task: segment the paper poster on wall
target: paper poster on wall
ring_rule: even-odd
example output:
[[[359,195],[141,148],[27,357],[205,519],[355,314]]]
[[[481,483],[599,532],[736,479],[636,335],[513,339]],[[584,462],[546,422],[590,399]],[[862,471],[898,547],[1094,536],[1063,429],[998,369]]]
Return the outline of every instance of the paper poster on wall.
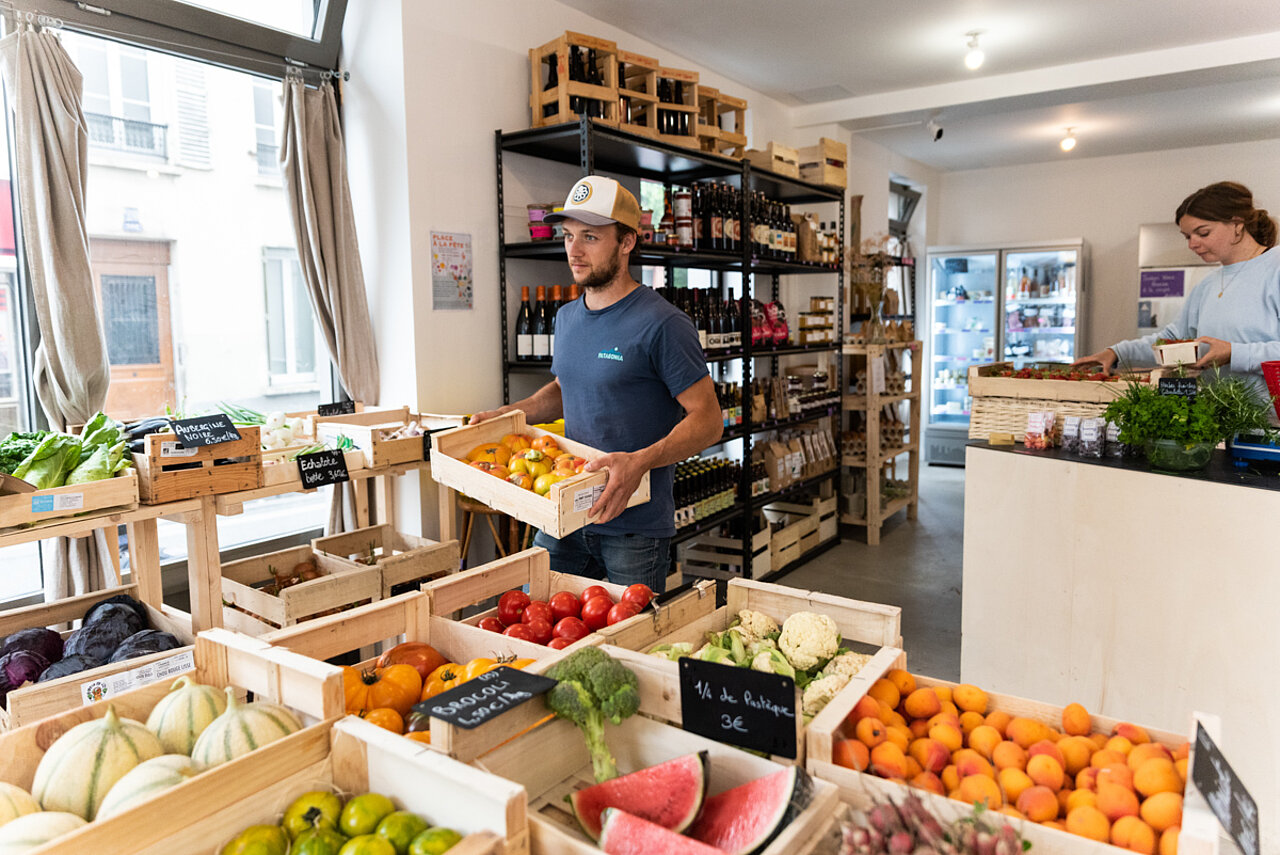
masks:
[[[430,232],[432,267],[432,305],[434,310],[471,310],[473,306],[473,264],[470,234],[434,232]]]

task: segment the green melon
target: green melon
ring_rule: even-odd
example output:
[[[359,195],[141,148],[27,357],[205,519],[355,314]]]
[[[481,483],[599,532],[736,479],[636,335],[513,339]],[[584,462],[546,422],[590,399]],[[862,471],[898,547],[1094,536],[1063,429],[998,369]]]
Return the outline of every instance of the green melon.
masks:
[[[173,685],[170,691],[155,705],[147,719],[146,725],[159,739],[167,753],[190,755],[198,737],[226,708],[226,697],[224,691],[218,688],[193,682],[190,676],[181,676]]]
[[[19,817],[39,811],[40,807],[38,803],[26,790],[11,783],[0,782],[0,827]]]
[[[616,808],[675,832],[681,832],[691,824],[701,808],[707,785],[707,751],[701,751],[683,756],[590,786],[572,793],[569,798],[576,817],[585,832],[593,839],[599,840],[602,826],[601,815],[606,808]]]
[[[237,700],[233,689],[226,688],[227,708],[199,736],[192,751],[192,758],[199,769],[207,769],[235,759],[255,749],[300,730],[303,726],[294,713],[283,706],[265,701],[241,703]]]
[[[195,776],[199,771],[190,757],[182,754],[165,754],[143,762],[128,772],[111,787],[99,808],[96,819],[104,819],[123,812],[150,798]]]
[[[72,813],[57,811],[42,811],[19,817],[0,828],[0,855],[22,855],[40,848],[50,842],[87,824],[83,818]]]

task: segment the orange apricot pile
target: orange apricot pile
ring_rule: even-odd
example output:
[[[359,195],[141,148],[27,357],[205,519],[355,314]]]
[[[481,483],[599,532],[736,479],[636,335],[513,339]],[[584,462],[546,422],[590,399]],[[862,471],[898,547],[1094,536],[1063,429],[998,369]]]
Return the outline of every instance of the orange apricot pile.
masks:
[[[545,434],[532,437],[522,434],[508,434],[498,441],[483,443],[472,449],[465,457],[471,466],[508,481],[523,489],[531,490],[539,495],[546,495],[554,483],[582,472],[588,460],[576,456],[560,448],[554,435]]]
[[[989,708],[988,694],[974,685],[922,686],[904,669],[891,669],[855,704],[833,746],[834,763],[969,803],[984,802],[988,808],[1146,855],[1175,855],[1180,828],[1189,749],[1186,742],[1174,749],[1153,741],[1143,727],[1125,722],[1117,724],[1109,734],[1095,731],[1087,709],[1075,702],[1062,709],[1060,729],[1039,720]]]

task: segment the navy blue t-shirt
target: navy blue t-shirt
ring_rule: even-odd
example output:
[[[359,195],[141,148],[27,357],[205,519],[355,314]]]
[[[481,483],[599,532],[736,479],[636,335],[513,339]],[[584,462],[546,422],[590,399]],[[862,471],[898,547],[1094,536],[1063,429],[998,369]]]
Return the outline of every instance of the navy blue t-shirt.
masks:
[[[552,370],[561,384],[566,436],[600,450],[633,452],[661,440],[685,415],[675,398],[708,373],[697,332],[689,317],[646,286],[640,286],[618,302],[602,310],[587,310],[583,297],[560,308],[556,320],[556,344]],[[650,471],[651,501],[628,509],[614,519],[593,529],[598,533],[610,535],[635,534],[667,538],[675,533],[673,489],[674,464]]]

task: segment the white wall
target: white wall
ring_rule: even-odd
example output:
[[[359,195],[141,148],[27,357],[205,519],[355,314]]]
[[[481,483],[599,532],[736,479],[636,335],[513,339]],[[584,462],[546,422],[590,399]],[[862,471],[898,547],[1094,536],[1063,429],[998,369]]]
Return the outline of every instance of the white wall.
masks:
[[[1136,335],[1138,289],[1137,244],[1139,224],[1170,221],[1178,204],[1195,189],[1219,180],[1237,180],[1254,191],[1256,205],[1280,213],[1280,139],[1246,143],[958,172],[942,175],[941,192],[932,199],[940,209],[931,245],[1016,242],[1084,236],[1091,255],[1085,353]]]

